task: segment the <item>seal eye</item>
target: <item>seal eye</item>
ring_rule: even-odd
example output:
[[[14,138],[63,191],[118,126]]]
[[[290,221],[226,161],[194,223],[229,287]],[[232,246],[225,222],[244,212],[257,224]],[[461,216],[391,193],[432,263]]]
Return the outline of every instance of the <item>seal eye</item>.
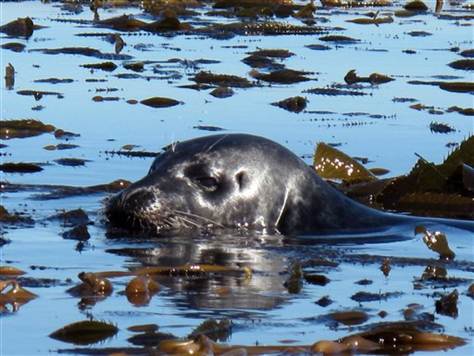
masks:
[[[213,177],[208,176],[205,176],[201,177],[197,177],[193,179],[199,184],[199,185],[203,187],[207,190],[211,191],[215,191],[217,189],[218,185],[218,180]]]

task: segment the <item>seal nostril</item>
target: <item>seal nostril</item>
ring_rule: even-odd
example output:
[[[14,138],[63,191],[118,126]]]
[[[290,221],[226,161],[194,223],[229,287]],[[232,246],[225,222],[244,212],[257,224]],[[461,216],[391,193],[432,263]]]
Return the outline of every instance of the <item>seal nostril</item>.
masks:
[[[131,208],[134,210],[139,210],[148,205],[154,198],[154,194],[148,190],[138,189],[127,193],[123,196],[123,205],[130,209]]]
[[[248,180],[247,176],[245,172],[241,171],[235,175],[235,178],[239,187],[239,191],[240,190],[244,189],[246,185]]]
[[[146,189],[127,189],[109,199],[106,211],[107,215],[124,215],[122,214],[132,215],[141,210],[148,205],[154,200],[154,194]]]

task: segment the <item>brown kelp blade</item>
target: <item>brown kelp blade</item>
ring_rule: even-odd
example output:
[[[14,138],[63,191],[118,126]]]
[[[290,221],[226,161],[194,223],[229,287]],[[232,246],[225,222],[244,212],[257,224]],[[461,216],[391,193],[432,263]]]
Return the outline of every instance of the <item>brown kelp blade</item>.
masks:
[[[49,335],[51,338],[68,343],[79,345],[87,345],[97,343],[113,336],[118,332],[118,328],[115,326],[106,322],[90,320],[84,320],[67,325],[55,331]]]
[[[376,180],[376,177],[368,170],[355,160],[344,153],[324,143],[319,143],[316,150],[313,165],[317,172],[322,178],[329,179],[338,179],[350,182],[356,182]]]

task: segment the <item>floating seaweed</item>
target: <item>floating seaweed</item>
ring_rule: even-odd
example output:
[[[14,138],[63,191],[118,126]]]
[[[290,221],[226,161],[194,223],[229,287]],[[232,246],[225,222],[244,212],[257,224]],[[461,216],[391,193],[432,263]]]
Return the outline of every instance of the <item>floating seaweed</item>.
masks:
[[[6,311],[8,311],[8,306],[11,306],[11,311],[14,312],[18,311],[21,306],[29,302],[37,297],[37,295],[27,290],[20,285],[17,280],[0,280],[0,314],[2,314]]]
[[[151,98],[145,99],[139,102],[142,104],[153,108],[162,108],[175,106],[183,103],[174,99],[163,97],[153,97]]]
[[[360,77],[357,75],[355,70],[350,70],[346,75],[343,80],[349,85],[361,82],[366,82],[371,84],[374,85],[386,83],[393,81],[394,79],[388,76],[381,74],[377,73],[373,73],[371,74],[367,77]]]
[[[389,16],[381,17],[376,16],[371,18],[369,17],[358,18],[347,20],[345,21],[347,22],[356,23],[354,24],[368,25],[372,24],[376,25],[392,23],[394,21],[392,16]]]
[[[21,174],[30,173],[34,173],[42,171],[43,169],[41,166],[35,163],[19,162],[20,163],[7,162],[5,163],[0,164],[0,171],[7,173],[23,173]]]
[[[253,78],[271,83],[287,84],[291,84],[311,80],[305,75],[310,74],[314,74],[311,72],[307,72],[288,69],[282,69],[267,73],[262,73],[255,70],[252,70],[250,74]]]
[[[125,289],[125,293],[129,302],[137,306],[142,306],[148,304],[152,296],[157,293],[160,289],[160,285],[153,279],[148,275],[141,275],[143,276],[138,276],[129,281]]]
[[[10,50],[17,53],[23,52],[24,48],[25,50],[26,45],[16,42],[9,42],[1,45],[1,48],[5,49]]]
[[[448,66],[450,66],[452,68],[462,70],[470,70],[470,71],[474,70],[474,60],[470,59],[461,59],[463,60],[459,60],[449,63]]]
[[[445,216],[455,216],[472,218],[472,213],[474,206],[469,192],[464,185],[462,165],[474,166],[474,136],[466,140],[446,158],[443,163],[436,165],[420,158],[412,170],[408,175],[399,177],[391,181],[378,196],[377,200],[383,203],[386,208],[412,211],[418,213],[427,213]]]
[[[223,87],[219,86],[221,87],[216,88],[210,92],[210,96],[211,95],[217,98],[226,98],[230,97],[234,95],[234,91],[231,88],[227,87]]]
[[[423,233],[423,240],[427,247],[432,250],[438,253],[441,259],[450,260],[454,259],[455,253],[449,248],[448,241],[446,235],[441,232],[437,231],[432,232],[427,230],[424,226],[418,226],[415,231],[415,233]]]
[[[271,105],[277,106],[291,112],[299,113],[305,109],[307,105],[308,100],[305,98],[298,96],[293,97],[287,98],[277,102],[271,103]]]
[[[29,16],[24,18],[19,18],[8,23],[4,25],[0,26],[0,32],[4,33],[10,36],[19,37],[23,37],[28,38],[32,35],[34,30],[41,28],[33,23],[32,19]]]
[[[32,119],[23,119],[19,120],[2,120],[0,130],[0,139],[4,139],[21,138],[30,137],[52,132],[56,129],[54,126],[49,124],[45,124],[40,121]]]
[[[363,96],[367,95],[367,94],[361,91],[353,90],[337,89],[339,88],[327,87],[329,88],[315,88],[307,89],[302,92],[307,93],[319,95],[336,96]]]
[[[52,338],[64,342],[79,345],[88,345],[100,342],[113,336],[118,332],[118,328],[111,324],[105,322],[92,320],[84,320],[67,325],[55,331],[49,335]]]
[[[338,179],[350,182],[372,181],[376,179],[374,175],[359,163],[342,152],[333,147],[323,143],[318,143],[314,157],[313,166],[320,176],[327,179]]]
[[[253,86],[253,84],[249,82],[246,78],[239,77],[239,76],[223,74],[216,74],[209,72],[205,72],[201,71],[195,75],[195,76],[191,79],[197,83],[214,84],[214,85],[231,87],[248,88]]]
[[[30,52],[39,52],[50,55],[66,54],[73,55],[80,55],[102,59],[115,60],[129,60],[133,58],[129,55],[110,53],[104,53],[99,50],[93,48],[87,47],[65,47],[63,48],[49,48],[31,49]]]
[[[62,94],[58,92],[47,91],[31,90],[21,90],[17,91],[18,96],[19,95],[28,96],[33,96],[36,101],[40,100],[45,96],[55,96],[59,99],[60,99],[64,98]]]
[[[110,72],[114,71],[117,67],[118,66],[114,63],[109,61],[107,62],[96,63],[90,64],[84,64],[80,66],[87,69],[97,69],[106,71]]]

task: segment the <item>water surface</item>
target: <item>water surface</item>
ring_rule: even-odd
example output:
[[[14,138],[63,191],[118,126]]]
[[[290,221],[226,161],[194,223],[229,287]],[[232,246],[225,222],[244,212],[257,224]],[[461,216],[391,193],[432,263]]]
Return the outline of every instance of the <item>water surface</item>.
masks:
[[[452,106],[473,107],[472,95],[446,92],[435,86],[407,84],[409,80],[434,81],[439,74],[457,81],[472,81],[472,72],[452,69],[446,64],[461,58],[453,48],[468,49],[472,47],[472,25],[465,20],[449,20],[436,17],[432,3],[428,14],[405,18],[394,17],[394,23],[377,26],[363,26],[345,22],[373,9],[317,9],[317,24],[346,29],[339,33],[362,40],[355,45],[330,45],[330,51],[314,51],[304,46],[321,43],[319,35],[263,36],[236,36],[225,41],[198,35],[161,36],[146,33],[122,34],[127,45],[122,52],[140,61],[150,61],[142,75],[154,76],[153,67],[176,75],[170,79],[118,79],[115,74],[129,73],[118,60],[115,72],[85,69],[79,65],[103,61],[85,56],[43,54],[32,49],[88,46],[112,54],[115,48],[101,37],[81,37],[76,34],[114,31],[68,20],[92,20],[93,14],[86,5],[78,15],[61,9],[61,4],[28,1],[1,3],[1,24],[29,15],[37,25],[45,26],[27,39],[2,37],[2,42],[21,42],[27,46],[21,54],[1,49],[2,69],[10,62],[16,69],[14,90],[1,89],[1,119],[34,118],[80,135],[69,142],[81,147],[63,151],[46,151],[44,145],[61,143],[51,133],[25,139],[2,140],[9,146],[1,150],[3,162],[47,162],[42,172],[31,174],[2,174],[2,180],[14,183],[84,186],[110,182],[119,178],[133,181],[145,175],[152,159],[108,155],[106,151],[118,150],[127,143],[141,146],[137,149],[156,152],[171,142],[207,134],[195,127],[201,125],[221,127],[228,132],[243,132],[266,136],[287,147],[310,163],[317,142],[336,143],[348,155],[369,157],[368,167],[386,167],[392,176],[407,173],[417,160],[416,152],[430,161],[439,162],[449,153],[448,143],[459,143],[473,132],[473,118],[453,112],[435,115],[409,108],[410,103],[393,102],[394,98],[410,98],[443,111]],[[362,309],[370,316],[364,324],[403,319],[402,311],[408,304],[419,303],[425,312],[433,314],[445,333],[472,340],[473,300],[465,294],[472,281],[473,261],[472,234],[459,229],[443,227],[459,264],[446,265],[449,276],[466,279],[455,286],[460,293],[457,318],[435,313],[436,293],[450,293],[454,288],[428,284],[415,290],[414,279],[420,277],[428,264],[436,263],[438,256],[424,246],[420,237],[398,242],[371,244],[317,245],[309,246],[266,236],[200,238],[195,236],[161,240],[107,239],[102,213],[104,193],[53,200],[34,200],[35,189],[2,193],[2,204],[10,211],[25,212],[36,220],[35,228],[2,228],[2,235],[11,242],[1,247],[1,265],[10,264],[27,272],[26,277],[53,279],[39,287],[26,287],[39,296],[16,312],[1,314],[0,353],[24,355],[54,353],[75,346],[48,338],[49,333],[67,324],[91,317],[115,324],[121,331],[114,337],[88,348],[131,347],[129,326],[156,323],[161,331],[185,338],[203,320],[229,318],[234,324],[231,335],[224,341],[230,344],[281,344],[286,340],[294,340],[294,344],[309,344],[322,339],[334,339],[360,330],[358,326],[330,325],[315,319],[332,311]],[[122,293],[129,278],[114,278],[112,295],[94,305],[80,309],[78,299],[65,291],[78,283],[77,273],[125,269],[138,266],[173,265],[211,262],[232,266],[250,266],[255,273],[249,282],[234,276],[214,276],[207,278],[160,278],[163,288],[147,305],[136,307]],[[311,81],[291,85],[267,84],[247,89],[234,88],[236,95],[225,99],[211,97],[208,90],[197,91],[178,87],[193,82],[189,79],[199,70],[249,77],[250,68],[240,60],[258,48],[285,48],[296,54],[282,62],[289,68],[313,72]],[[384,85],[363,87],[366,96],[324,96],[301,93],[306,89],[342,83],[345,74],[353,68],[362,76],[375,72],[391,75],[396,80]],[[284,285],[291,262],[321,257],[338,262],[337,268],[317,267],[309,271],[326,275],[331,281],[323,287],[305,282],[300,293],[290,295]],[[67,227],[45,219],[58,211],[83,208],[95,224],[88,227],[91,238],[83,245],[60,237]],[[365,255],[420,258],[422,262],[394,263],[387,278],[380,272],[380,263],[350,255]],[[269,104],[296,95],[305,95],[309,102],[305,112],[296,115]],[[169,96],[184,104],[162,110],[125,102],[130,99],[142,100],[154,96]],[[350,297],[363,289],[372,293],[402,291],[402,296],[379,301],[358,303]],[[99,9],[101,20],[125,13],[150,21],[150,17],[136,8]],[[23,89],[62,92],[64,99],[46,95],[40,100],[16,94]],[[199,65],[200,69],[167,61],[173,58],[190,60],[215,59],[220,63]],[[83,168],[58,165],[53,160],[68,157],[90,159]],[[444,122],[456,130],[447,134],[430,132],[429,126],[432,121]],[[74,79],[73,83],[52,85],[33,81],[53,77]],[[445,5],[442,14],[473,14],[459,6]],[[120,97],[118,102],[93,102],[95,95]],[[464,356],[473,352],[470,341],[466,346],[449,351]],[[203,11],[198,21],[226,22],[231,20],[206,16]],[[325,308],[314,302],[328,295],[334,302]],[[432,33],[426,37],[412,37],[408,33],[416,30]],[[401,7],[401,1],[381,11],[390,13]],[[365,278],[374,282],[366,287],[353,283]],[[231,294],[219,295],[220,287],[230,288]],[[388,312],[384,319],[377,315],[381,310]],[[105,82],[85,82],[93,77]],[[39,104],[45,107],[39,111],[31,109]],[[406,49],[416,50],[414,54],[403,53]],[[102,92],[109,87],[118,91]],[[301,25],[297,19],[287,21]],[[143,44],[148,50],[136,49]]]

